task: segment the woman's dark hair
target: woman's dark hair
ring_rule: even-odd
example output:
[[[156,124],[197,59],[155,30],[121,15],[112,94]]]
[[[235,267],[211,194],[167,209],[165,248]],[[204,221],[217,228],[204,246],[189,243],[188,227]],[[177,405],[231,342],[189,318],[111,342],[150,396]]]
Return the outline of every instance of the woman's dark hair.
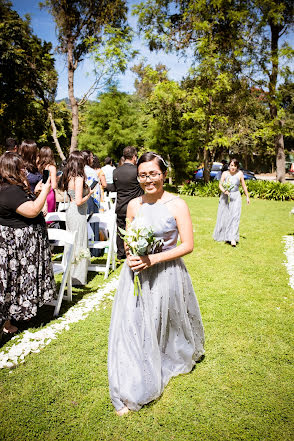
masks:
[[[229,164],[233,163],[238,169],[239,167],[239,161],[235,158],[232,159],[231,158]]]
[[[107,165],[112,165],[113,160],[112,159],[111,157],[106,157],[104,161],[104,164]]]
[[[15,139],[13,138],[7,138],[5,144],[6,151],[14,151],[15,149],[16,146],[17,148],[17,143]]]
[[[46,146],[43,146],[39,151],[38,160],[38,164],[39,172],[42,173],[46,167],[46,166],[51,165],[57,166],[56,165],[54,157],[53,152],[50,147]]]
[[[122,155],[119,161],[118,166],[118,167],[122,166],[125,162],[125,157],[123,156]]]
[[[38,150],[37,145],[34,140],[24,140],[21,144],[19,149],[19,153],[23,160],[25,169],[29,172],[34,173],[38,172],[37,161],[38,154]]]
[[[62,181],[61,186],[63,190],[68,190],[68,184],[71,178],[75,178],[79,176],[83,177],[84,181],[84,188],[86,188],[86,176],[84,171],[85,161],[83,152],[79,151],[76,150],[71,153],[68,159],[62,175]]]
[[[92,166],[93,169],[100,169],[101,167],[100,161],[98,157],[95,155],[93,155],[93,159]]]
[[[83,152],[82,150],[83,157],[84,155],[85,165],[91,166],[92,168],[93,154],[90,150],[84,150]]]
[[[0,190],[4,189],[8,185],[16,185],[22,188],[26,193],[31,194],[30,187],[26,177],[25,168],[24,163],[22,159],[17,153],[13,152],[5,152],[0,158]]]
[[[146,152],[148,153],[144,153],[139,159],[137,165],[138,168],[139,166],[139,165],[143,163],[148,162],[155,160],[162,173],[165,173],[167,170],[167,165],[163,158],[159,155],[157,153],[151,152]]]

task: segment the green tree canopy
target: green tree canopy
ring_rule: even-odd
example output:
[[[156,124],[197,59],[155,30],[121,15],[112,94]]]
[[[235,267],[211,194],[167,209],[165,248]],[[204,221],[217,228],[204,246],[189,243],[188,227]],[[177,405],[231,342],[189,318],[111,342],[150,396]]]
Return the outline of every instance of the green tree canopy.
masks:
[[[0,0],[0,14],[2,19],[0,25],[0,114],[1,118],[0,127],[0,136],[2,143],[7,136],[14,136],[19,140],[24,137],[34,137],[37,141],[42,136],[48,127],[46,107],[54,100],[57,83],[57,74],[54,68],[54,59],[51,53],[51,43],[43,42],[33,34],[28,16],[25,20],[20,18],[16,11],[11,9],[11,3],[5,0]]]
[[[118,91],[114,88],[108,92],[100,95],[98,102],[89,102],[85,107],[82,117],[82,129],[79,138],[79,144],[80,148],[89,148],[102,159],[109,155],[118,161],[122,155],[123,148],[129,145],[139,147],[143,145],[143,132],[144,120],[141,108],[141,103],[138,98]]]

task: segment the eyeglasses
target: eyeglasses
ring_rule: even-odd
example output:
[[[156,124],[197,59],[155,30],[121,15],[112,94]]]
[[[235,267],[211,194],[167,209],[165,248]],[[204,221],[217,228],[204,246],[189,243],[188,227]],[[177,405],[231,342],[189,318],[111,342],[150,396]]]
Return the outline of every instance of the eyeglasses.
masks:
[[[159,177],[163,174],[160,172],[150,172],[150,174],[149,175],[145,174],[139,174],[137,180],[141,183],[147,182],[146,181],[148,177],[152,182],[157,181],[161,178]]]

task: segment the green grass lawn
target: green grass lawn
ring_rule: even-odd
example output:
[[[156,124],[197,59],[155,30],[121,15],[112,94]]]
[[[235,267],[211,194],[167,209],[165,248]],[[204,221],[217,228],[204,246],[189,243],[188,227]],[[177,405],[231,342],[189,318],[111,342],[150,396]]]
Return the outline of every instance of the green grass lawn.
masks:
[[[294,439],[293,420],[293,376],[291,347],[293,326],[293,291],[288,285],[289,278],[284,265],[282,235],[294,234],[294,217],[288,216],[293,203],[255,200],[247,207],[244,199],[240,230],[240,244],[235,248],[212,240],[218,202],[217,198],[184,197],[190,206],[195,232],[195,251],[185,258],[200,304],[206,335],[206,357],[192,372],[172,379],[160,399],[145,406],[139,411],[120,418],[115,415],[108,393],[107,364],[107,341],[111,310],[111,300],[105,300],[100,310],[91,312],[87,319],[73,325],[39,353],[29,355],[24,363],[11,370],[3,368],[1,372],[0,439],[9,441],[54,440],[109,440],[113,441],[136,440],[145,441],[178,440],[212,441],[221,440],[274,440],[289,441]],[[78,299],[98,289],[102,282],[102,275],[96,275],[82,292],[78,290],[74,298]],[[10,341],[2,350],[10,346]]]

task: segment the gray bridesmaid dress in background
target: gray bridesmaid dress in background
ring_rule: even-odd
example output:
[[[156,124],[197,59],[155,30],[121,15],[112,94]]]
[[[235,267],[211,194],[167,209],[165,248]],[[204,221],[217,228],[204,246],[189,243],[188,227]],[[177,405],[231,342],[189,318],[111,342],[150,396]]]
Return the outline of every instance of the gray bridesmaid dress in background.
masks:
[[[75,201],[75,194],[74,190],[68,190],[68,193],[71,199],[69,206],[66,212],[66,229],[70,231],[77,231],[75,246],[75,264],[72,265],[72,285],[83,285],[87,284],[87,279],[88,265],[90,257],[90,252],[88,246],[87,216],[87,202],[86,202],[78,207]],[[86,188],[83,192],[83,197],[89,192]]]
[[[233,189],[230,192],[230,200],[228,200],[228,195],[223,194],[222,192],[220,196],[216,223],[213,235],[214,240],[219,241],[239,241],[239,227],[241,212],[241,195],[239,190],[240,180],[239,173],[233,175],[229,174],[226,180],[229,178],[230,182],[234,185]]]
[[[119,410],[125,406],[132,410],[137,411],[145,404],[159,397],[171,377],[189,372],[204,353],[204,332],[199,307],[188,272],[182,259],[178,258],[171,261],[157,264],[141,272],[140,277],[142,289],[142,295],[134,296],[133,273],[125,261],[120,277],[119,285],[114,301],[109,335],[108,366],[109,386],[111,399],[115,409]],[[160,202],[153,204],[142,204],[136,219],[144,219],[144,224],[152,226],[156,236],[164,239],[163,251],[176,247],[178,235],[176,221],[168,209],[169,200],[165,204]]]

